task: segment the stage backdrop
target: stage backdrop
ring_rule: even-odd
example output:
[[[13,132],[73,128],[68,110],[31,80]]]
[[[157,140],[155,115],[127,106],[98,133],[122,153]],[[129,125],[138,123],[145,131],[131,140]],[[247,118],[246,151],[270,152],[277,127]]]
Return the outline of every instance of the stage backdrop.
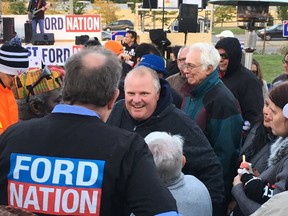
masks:
[[[54,33],[55,39],[56,41],[63,40],[75,40],[76,36],[84,35],[88,35],[91,37],[96,37],[100,38],[101,34],[102,27],[101,22],[101,15],[45,15],[45,33]],[[1,17],[14,17],[14,22],[15,30],[19,37],[25,37],[24,25],[27,19],[27,15],[4,15]]]

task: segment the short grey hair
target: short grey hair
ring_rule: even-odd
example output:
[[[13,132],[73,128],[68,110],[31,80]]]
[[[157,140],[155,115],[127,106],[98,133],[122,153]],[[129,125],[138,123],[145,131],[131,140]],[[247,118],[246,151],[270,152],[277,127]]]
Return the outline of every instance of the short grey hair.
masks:
[[[200,61],[202,65],[202,69],[206,69],[210,64],[213,68],[214,71],[218,66],[220,61],[220,55],[218,51],[212,44],[206,43],[196,43],[192,45],[191,45],[189,49],[189,52],[193,52],[194,50],[198,50],[201,52],[200,57]]]
[[[185,49],[190,48],[187,46],[183,46],[179,49],[177,57],[178,60],[180,56],[182,51]]]
[[[125,79],[124,84],[124,92],[125,90],[126,79],[132,75],[145,76],[143,75],[149,74],[151,75],[153,80],[153,84],[156,90],[159,91],[160,91],[161,87],[160,82],[158,75],[156,71],[150,68],[143,66],[140,66],[136,67],[128,73]]]
[[[144,138],[149,148],[153,155],[156,166],[160,177],[165,184],[168,185],[180,177],[182,168],[183,149],[183,145],[184,139],[179,135],[173,135],[163,132],[156,131],[149,134]]]
[[[118,90],[118,84],[120,79],[122,68],[119,57],[118,59],[115,54],[108,50],[104,48],[99,46],[91,47],[83,49],[70,57],[65,64],[65,73],[63,85],[63,90],[62,94],[64,102],[68,102],[73,105],[74,103],[91,104],[97,107],[102,107],[106,106],[113,97],[117,88]],[[85,63],[89,60],[89,64]]]

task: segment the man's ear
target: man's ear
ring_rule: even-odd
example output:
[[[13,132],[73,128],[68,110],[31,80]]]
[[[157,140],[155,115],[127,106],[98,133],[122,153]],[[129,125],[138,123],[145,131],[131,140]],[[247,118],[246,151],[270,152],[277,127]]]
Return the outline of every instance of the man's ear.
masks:
[[[29,101],[29,105],[31,112],[32,110],[32,113],[38,116],[42,116],[43,115],[43,111],[44,107],[43,108],[43,103],[42,103],[39,101],[31,101],[30,103]]]
[[[183,154],[182,159],[182,169],[185,165],[186,163],[186,158]]]
[[[214,70],[213,71],[213,66],[212,65],[208,65],[207,68],[207,75],[210,75]]]
[[[134,67],[136,67],[140,62],[141,58],[139,57],[137,57]]]
[[[115,102],[119,95],[119,89],[117,89],[119,88],[115,89],[114,94],[111,100],[110,99],[110,103],[109,101],[107,105],[109,111],[110,110],[112,109]]]

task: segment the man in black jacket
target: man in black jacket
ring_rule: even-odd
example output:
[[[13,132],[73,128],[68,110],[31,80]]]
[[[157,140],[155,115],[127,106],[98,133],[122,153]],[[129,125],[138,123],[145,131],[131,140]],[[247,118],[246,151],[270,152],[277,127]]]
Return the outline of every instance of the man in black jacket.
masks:
[[[142,216],[153,215],[178,216],[177,209],[175,201],[158,176],[152,155],[143,139],[137,134],[122,130],[105,124],[119,92],[117,87],[121,72],[120,62],[114,54],[100,47],[85,49],[70,57],[65,64],[65,73],[63,93],[63,104],[56,105],[51,114],[39,119],[33,119],[15,124],[6,130],[0,138],[0,204],[23,208],[29,211],[47,215],[72,215],[127,216],[131,213]]]
[[[261,119],[262,119],[262,109],[264,105],[264,101],[263,97],[261,81],[256,77],[256,75],[242,65],[241,62],[242,55],[241,44],[237,38],[227,37],[219,40],[215,46],[219,53],[221,57],[220,63],[219,64],[220,76],[225,85],[229,88],[239,102],[241,109],[242,116],[245,124],[243,129],[248,129],[247,132],[253,127],[254,123]]]
[[[224,186],[221,165],[210,144],[201,130],[191,118],[172,103],[172,98],[169,85],[167,81],[158,77],[156,71],[144,66],[140,66],[135,68],[127,74],[124,84],[125,100],[121,100],[116,103],[108,120],[107,123],[127,130],[136,132],[143,137],[154,131],[160,131],[167,132],[173,135],[180,135],[185,139],[183,149],[187,162],[183,169],[183,173],[194,175],[205,184],[211,196],[213,208],[213,215],[217,215],[221,216],[227,214],[224,210],[225,203],[224,192]]]

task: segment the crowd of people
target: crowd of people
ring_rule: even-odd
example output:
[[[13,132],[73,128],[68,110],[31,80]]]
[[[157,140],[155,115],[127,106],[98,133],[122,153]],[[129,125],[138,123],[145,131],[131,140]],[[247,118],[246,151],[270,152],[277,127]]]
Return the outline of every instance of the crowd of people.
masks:
[[[219,41],[214,45],[207,43],[196,43],[189,46],[175,46],[172,50],[172,61],[167,64],[158,48],[152,43],[137,43],[137,34],[133,31],[127,31],[123,44],[115,41],[108,41],[103,45],[96,39],[87,41],[83,48],[66,61],[64,68],[44,65],[41,69],[29,69],[28,50],[22,47],[21,41],[17,36],[1,46],[0,54],[0,205],[9,207],[2,210],[45,215],[125,215],[190,216],[194,215],[213,216],[268,215],[267,210],[273,207],[274,215],[280,215],[282,206],[274,207],[278,203],[285,202],[287,196],[282,196],[288,188],[288,52],[283,57],[283,73],[274,79],[269,90],[263,76],[260,64],[254,59],[250,70],[243,65],[241,44],[232,32],[226,31],[218,35]]]

